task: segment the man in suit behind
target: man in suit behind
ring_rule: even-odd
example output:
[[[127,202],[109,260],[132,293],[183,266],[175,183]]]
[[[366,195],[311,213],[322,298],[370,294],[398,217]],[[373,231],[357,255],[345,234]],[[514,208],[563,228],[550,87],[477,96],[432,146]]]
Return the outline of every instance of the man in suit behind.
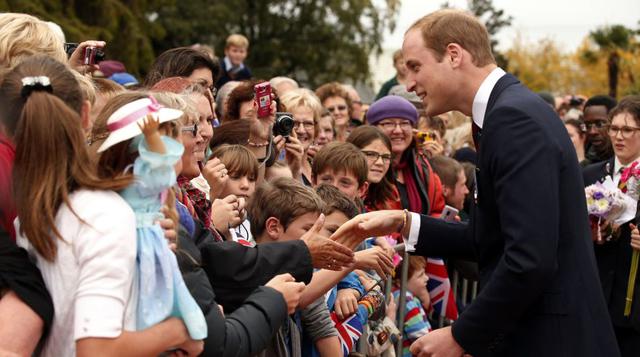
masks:
[[[416,254],[478,260],[481,290],[477,298],[452,326],[433,331],[414,343],[410,351],[420,356],[461,356],[464,352],[477,356],[619,356],[599,281],[588,227],[583,182],[574,148],[561,121],[546,103],[497,66],[491,52],[486,28],[468,13],[452,10],[439,10],[417,21],[405,34],[403,53],[408,70],[408,89],[421,97],[428,117],[456,109],[472,117],[478,154],[475,199],[469,224],[448,223],[438,219],[395,211],[374,212],[359,216],[336,232],[333,238],[345,242],[369,234],[377,234],[400,227],[408,250]]]

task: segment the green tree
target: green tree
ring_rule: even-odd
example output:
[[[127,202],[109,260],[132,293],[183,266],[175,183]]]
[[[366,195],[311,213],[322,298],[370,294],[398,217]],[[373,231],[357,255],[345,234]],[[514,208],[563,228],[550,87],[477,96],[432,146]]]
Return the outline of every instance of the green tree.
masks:
[[[175,6],[165,6],[158,9],[158,21],[167,32],[166,37],[156,43],[157,48],[162,49],[196,42],[214,44],[218,56],[223,56],[224,41],[230,33],[242,33],[251,41],[248,62],[257,78],[267,78],[277,75],[287,75],[313,86],[329,81],[350,79],[357,82],[368,80],[370,74],[368,60],[370,53],[381,51],[382,34],[387,27],[394,28],[394,19],[399,6],[400,0],[371,1],[367,0],[270,0],[256,1],[252,0],[226,1],[195,0],[175,2]]]
[[[502,53],[497,50],[498,41],[496,38],[497,33],[501,31],[503,28],[511,26],[513,17],[505,14],[504,10],[496,8],[493,4],[492,0],[467,0],[467,7],[469,11],[483,22],[490,37],[491,48],[497,63],[501,67],[506,69],[508,66],[508,60]],[[443,8],[448,8],[452,6],[447,2],[442,5]]]
[[[214,45],[218,54],[222,54],[225,38],[232,33],[241,33],[248,37],[251,44],[248,62],[256,77],[267,78],[277,75],[289,75],[313,86],[332,80],[351,80],[361,82],[369,79],[368,57],[372,52],[381,52],[382,32],[387,28],[393,29],[400,0],[375,1],[371,0],[245,0],[233,1],[211,0],[88,0],[84,1],[34,0],[0,0],[0,11],[7,11],[28,13],[59,24],[65,32],[69,43],[90,39],[107,40],[106,56],[124,62],[128,71],[138,75],[145,75],[156,55],[167,49],[179,46],[187,46],[197,42]]]
[[[583,55],[585,60],[592,61],[601,55],[607,56],[607,68],[609,95],[616,98],[618,91],[618,85],[621,68],[621,53],[633,49],[635,31],[627,28],[622,25],[614,25],[612,26],[606,26],[599,28],[594,31],[590,32],[590,38],[597,47],[598,53],[591,51],[585,51]]]
[[[89,39],[98,39],[107,41],[108,45],[105,50],[108,58],[117,59],[125,63],[129,72],[138,75],[144,74],[154,59],[154,51],[151,40],[165,36],[162,28],[148,20],[146,14],[150,6],[154,6],[164,1],[120,1],[116,0],[86,1],[28,0],[0,0],[0,11],[5,11],[27,13],[38,17],[43,20],[55,22],[63,28],[68,42],[79,42]]]

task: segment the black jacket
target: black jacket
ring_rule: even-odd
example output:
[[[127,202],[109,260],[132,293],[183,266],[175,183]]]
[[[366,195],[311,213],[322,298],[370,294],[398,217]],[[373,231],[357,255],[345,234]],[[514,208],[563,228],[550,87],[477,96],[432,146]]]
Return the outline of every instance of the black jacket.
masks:
[[[516,78],[508,74],[498,81],[490,96],[479,141],[478,164],[476,173],[477,202],[473,205],[469,225],[449,223],[426,216],[421,217],[420,238],[416,247],[417,254],[477,259],[480,270],[480,293],[452,326],[452,333],[457,342],[472,356],[620,356],[600,286],[587,217],[582,174],[574,149],[562,122],[544,101],[520,84]]]
[[[43,280],[41,273],[37,267],[31,262],[26,251],[16,246],[7,232],[0,228],[0,290],[6,289],[11,290],[41,318],[44,324],[43,332],[41,342],[46,337],[51,326],[54,315],[54,309],[52,300]]]
[[[204,313],[208,328],[208,335],[204,342],[203,356],[251,356],[261,351],[271,343],[272,338],[287,318],[287,306],[282,294],[271,288],[263,286],[268,280],[265,274],[269,274],[269,267],[265,267],[263,254],[270,254],[278,250],[289,252],[307,249],[297,244],[274,245],[272,250],[267,249],[259,250],[243,246],[234,242],[215,243],[209,232],[196,222],[196,236],[202,247],[203,256],[198,246],[184,229],[180,230],[178,248],[176,255],[185,283],[197,303]],[[307,250],[307,255],[299,254],[302,259],[285,259],[301,266],[293,275],[301,279],[307,278],[309,283],[312,267],[301,260],[310,257]],[[248,266],[252,266],[251,271],[246,270],[241,275],[235,267],[235,260],[242,261]],[[229,257],[234,264],[217,259],[218,255]],[[218,303],[224,307],[224,316],[220,311]],[[213,286],[221,285],[227,289],[218,288],[214,290]],[[289,267],[283,261],[274,263]],[[278,255],[284,260],[286,255]],[[220,261],[223,265],[215,264]]]
[[[203,356],[249,356],[257,353],[266,347],[287,317],[287,306],[281,294],[275,290],[267,287],[256,287],[240,307],[231,313],[227,312],[223,315],[216,301],[216,296],[205,272],[201,267],[201,258],[199,250],[184,230],[179,236],[178,249],[176,254],[185,284],[203,312],[207,323],[208,335],[204,342]]]
[[[617,327],[632,327],[640,334],[640,278],[636,279],[632,309],[630,317],[623,317],[630,268],[632,249],[630,242],[631,237],[629,223],[621,226],[618,238],[603,244],[595,244],[594,249],[604,296],[607,302],[613,324]],[[614,158],[588,166],[583,170],[585,186],[593,184],[613,175]]]

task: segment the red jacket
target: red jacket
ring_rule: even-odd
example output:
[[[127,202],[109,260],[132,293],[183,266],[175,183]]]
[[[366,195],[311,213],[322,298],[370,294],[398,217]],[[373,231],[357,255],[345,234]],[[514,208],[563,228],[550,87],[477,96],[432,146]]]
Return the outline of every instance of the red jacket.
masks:
[[[11,183],[12,181],[12,171],[15,154],[15,150],[12,144],[5,137],[0,135],[0,227],[9,233],[13,240],[15,241],[15,232],[13,222],[16,217],[16,211],[12,195]]]

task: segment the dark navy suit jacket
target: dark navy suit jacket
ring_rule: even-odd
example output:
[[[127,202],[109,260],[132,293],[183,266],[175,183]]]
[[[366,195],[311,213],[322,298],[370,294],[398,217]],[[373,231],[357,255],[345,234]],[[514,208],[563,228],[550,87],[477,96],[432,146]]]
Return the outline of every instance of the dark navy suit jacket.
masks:
[[[490,96],[479,141],[477,176],[477,196],[468,225],[448,223],[425,216],[421,216],[421,228],[416,253],[421,255],[454,257],[478,260],[481,275],[479,295],[452,326],[453,337],[467,352],[474,356],[620,356],[599,281],[588,222],[582,174],[574,149],[563,124],[553,110],[536,95],[520,84],[516,77],[506,74],[497,82]]]

